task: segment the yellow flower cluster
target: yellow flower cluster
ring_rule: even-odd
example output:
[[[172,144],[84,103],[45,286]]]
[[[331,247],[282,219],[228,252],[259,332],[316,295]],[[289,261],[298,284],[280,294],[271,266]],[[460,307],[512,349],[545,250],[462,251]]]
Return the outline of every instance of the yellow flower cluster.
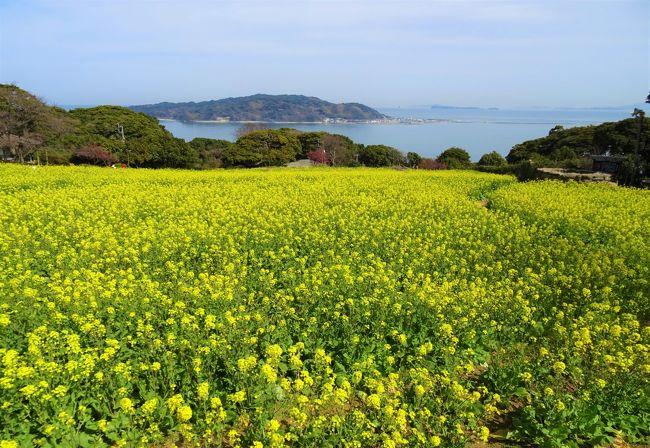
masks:
[[[0,164],[0,378],[0,446],[171,446],[180,440],[184,446],[279,447],[285,446],[400,447],[459,446],[490,439],[492,425],[508,420],[527,426],[507,428],[521,442],[554,446],[595,439],[593,434],[574,434],[571,442],[543,439],[555,428],[593,428],[591,409],[608,410],[597,437],[647,433],[650,360],[650,193],[610,186],[549,182],[516,183],[511,177],[471,172],[437,172],[358,169],[261,170],[197,172],[58,167],[29,167]]]

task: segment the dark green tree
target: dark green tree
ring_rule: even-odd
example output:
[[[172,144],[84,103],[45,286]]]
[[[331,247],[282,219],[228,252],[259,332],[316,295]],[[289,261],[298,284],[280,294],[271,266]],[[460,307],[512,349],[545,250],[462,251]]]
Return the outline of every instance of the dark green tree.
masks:
[[[507,161],[502,155],[495,151],[485,154],[479,159],[478,165],[483,166],[502,166],[507,165]]]
[[[466,169],[472,166],[469,153],[465,150],[461,148],[457,147],[452,147],[447,149],[440,154],[436,160],[441,163],[445,164],[449,169]]]
[[[626,155],[635,154],[637,137],[641,137],[638,153],[641,160],[650,160],[649,149],[644,143],[650,140],[650,117],[641,120],[637,117],[614,122],[608,122],[595,126],[586,126],[552,130],[547,137],[526,141],[513,146],[506,158],[509,163],[518,163],[531,160],[537,165],[574,167],[581,163],[585,154],[599,154]],[[639,122],[643,123],[639,134]]]
[[[397,149],[386,145],[368,145],[361,148],[359,152],[359,162],[365,166],[374,167],[404,165],[405,161],[404,155]]]
[[[422,160],[422,158],[418,153],[412,152],[408,152],[406,156],[406,165],[412,168],[417,168]]]
[[[254,131],[239,138],[234,145],[224,150],[222,156],[224,166],[232,167],[281,166],[289,162],[296,160],[296,156],[300,153],[301,147],[297,137],[281,130],[264,129],[266,130]]]
[[[537,139],[527,141],[513,146],[506,158],[509,163],[516,163],[537,158],[534,156],[540,156],[544,159],[551,161],[553,157],[557,157],[558,151],[552,156],[555,150],[563,147],[570,148],[572,154],[567,154],[565,150],[562,150],[565,156],[571,159],[576,159],[580,157],[582,153],[594,152],[594,138],[595,126],[588,126],[584,127],[578,127],[553,131],[548,136]]]
[[[192,140],[188,143],[198,155],[199,159],[199,168],[207,169],[210,168],[217,168],[222,166],[222,156],[224,151],[235,144],[226,140],[205,138],[201,138],[199,137]]]
[[[83,146],[94,144],[103,147],[131,165],[141,167],[158,168],[162,167],[189,168],[194,167],[198,161],[198,154],[187,143],[180,139],[176,138],[153,118],[141,113],[134,112],[126,108],[117,106],[101,106],[97,107],[71,110],[70,115],[78,120],[81,124],[72,136],[66,136],[65,141],[69,144]]]
[[[328,133],[320,131],[318,132],[304,132],[298,135],[297,137],[301,147],[300,151],[297,157],[302,159],[307,158],[307,154],[321,147],[322,141],[323,136]]]

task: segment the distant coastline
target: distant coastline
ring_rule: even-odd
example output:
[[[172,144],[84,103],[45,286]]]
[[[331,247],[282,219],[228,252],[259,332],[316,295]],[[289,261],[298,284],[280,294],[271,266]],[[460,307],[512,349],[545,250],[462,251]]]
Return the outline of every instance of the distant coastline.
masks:
[[[160,121],[171,122],[197,123],[214,124],[256,124],[295,125],[300,124],[304,125],[317,124],[330,124],[335,125],[358,124],[379,124],[383,125],[390,124],[427,124],[441,122],[454,122],[455,120],[432,118],[391,117],[387,117],[382,119],[364,120],[328,119],[317,121],[278,121],[256,120],[227,120],[223,119],[215,120],[189,120],[170,118],[156,118]]]

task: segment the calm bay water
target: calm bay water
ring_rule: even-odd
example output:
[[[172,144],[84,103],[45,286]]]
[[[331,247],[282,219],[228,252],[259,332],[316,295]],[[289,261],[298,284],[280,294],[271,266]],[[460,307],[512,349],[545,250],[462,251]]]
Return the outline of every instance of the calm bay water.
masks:
[[[434,157],[450,146],[458,146],[467,150],[475,162],[485,153],[494,150],[505,156],[513,145],[528,140],[546,136],[551,128],[557,125],[568,127],[598,124],[609,121],[616,121],[630,117],[631,111],[622,109],[582,110],[500,110],[478,109],[434,109],[423,107],[419,108],[377,108],[380,112],[393,117],[439,119],[444,121],[419,124],[324,124],[320,123],[304,124],[268,123],[271,128],[291,127],[304,131],[324,131],[348,136],[355,142],[366,144],[384,144],[395,147],[404,152],[414,151],[426,157]],[[197,136],[234,141],[241,123],[212,123],[172,121],[162,120],[162,124],[175,136],[189,141]]]

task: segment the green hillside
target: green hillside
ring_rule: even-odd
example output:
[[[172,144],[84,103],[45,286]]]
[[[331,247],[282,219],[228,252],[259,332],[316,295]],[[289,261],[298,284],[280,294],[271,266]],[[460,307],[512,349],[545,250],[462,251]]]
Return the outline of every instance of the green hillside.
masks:
[[[268,95],[259,94],[250,96],[200,102],[171,103],[167,102],[148,105],[130,106],[132,110],[145,113],[158,118],[185,120],[218,120],[241,121],[284,122],[319,122],[329,119],[355,121],[364,121],[386,118],[383,114],[365,105],[356,103],[345,103],[337,104],[328,102],[315,97],[310,97],[299,95]]]

